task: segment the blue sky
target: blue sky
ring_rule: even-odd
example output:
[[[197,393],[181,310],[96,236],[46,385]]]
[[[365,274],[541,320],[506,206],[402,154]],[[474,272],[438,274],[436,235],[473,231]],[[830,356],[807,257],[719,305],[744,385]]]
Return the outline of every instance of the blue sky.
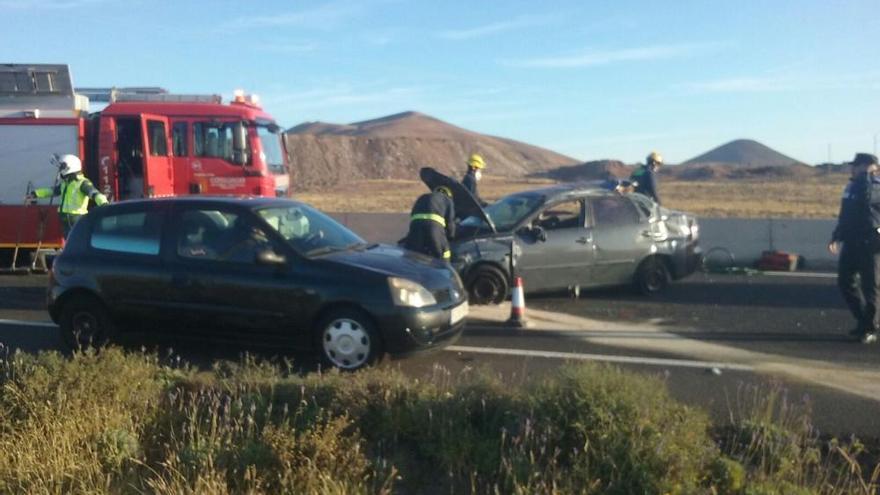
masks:
[[[285,127],[312,120],[346,123],[408,110],[417,110],[469,129],[525,141],[584,160],[607,158],[638,162],[652,149],[660,150],[670,162],[682,161],[735,138],[752,138],[810,164],[826,160],[830,150],[833,161],[849,160],[856,151],[871,151],[880,128],[880,3],[876,0],[824,1],[579,1],[409,2],[393,0],[269,1],[209,1],[0,0],[5,23],[0,33],[0,62],[69,63],[78,86],[159,85],[174,92],[230,94],[235,87],[260,94],[266,109]]]

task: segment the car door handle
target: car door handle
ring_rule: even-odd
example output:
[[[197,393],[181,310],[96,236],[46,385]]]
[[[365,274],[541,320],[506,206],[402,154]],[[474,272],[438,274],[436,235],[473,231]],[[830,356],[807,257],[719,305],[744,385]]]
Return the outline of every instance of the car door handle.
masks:
[[[577,239],[576,238],[576,242],[582,244],[587,244],[591,242],[591,239],[586,237],[581,237]]]

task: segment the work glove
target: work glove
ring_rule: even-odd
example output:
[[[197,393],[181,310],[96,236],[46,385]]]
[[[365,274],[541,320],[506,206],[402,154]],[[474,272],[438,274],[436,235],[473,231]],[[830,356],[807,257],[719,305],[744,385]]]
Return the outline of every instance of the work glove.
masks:
[[[96,195],[94,199],[96,205],[99,206],[103,206],[109,203],[105,196],[101,195]]]

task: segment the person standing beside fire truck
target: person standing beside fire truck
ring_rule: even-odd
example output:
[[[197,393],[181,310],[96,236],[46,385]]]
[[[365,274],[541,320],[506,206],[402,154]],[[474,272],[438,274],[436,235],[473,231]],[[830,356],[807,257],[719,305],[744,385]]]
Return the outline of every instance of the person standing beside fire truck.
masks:
[[[58,210],[65,240],[76,223],[81,217],[88,213],[89,200],[93,199],[98,206],[103,206],[109,202],[107,198],[95,188],[91,181],[82,174],[82,165],[80,159],[74,155],[69,154],[60,156],[57,160],[59,175],[61,179],[61,183],[49,188],[39,188],[32,191],[30,197],[34,199],[61,196],[60,204]]]

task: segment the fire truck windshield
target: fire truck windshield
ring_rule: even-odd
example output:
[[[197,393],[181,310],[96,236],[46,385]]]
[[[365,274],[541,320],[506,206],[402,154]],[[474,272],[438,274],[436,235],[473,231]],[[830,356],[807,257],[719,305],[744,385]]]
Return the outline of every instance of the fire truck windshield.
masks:
[[[282,152],[279,129],[276,124],[258,124],[257,129],[261,147],[267,166],[272,173],[279,174],[286,173]]]

